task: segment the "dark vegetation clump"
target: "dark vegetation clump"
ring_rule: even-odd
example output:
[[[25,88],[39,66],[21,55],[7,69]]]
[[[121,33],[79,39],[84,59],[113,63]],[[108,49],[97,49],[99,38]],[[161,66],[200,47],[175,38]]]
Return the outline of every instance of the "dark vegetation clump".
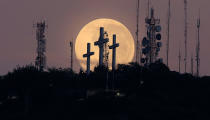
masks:
[[[104,66],[95,68],[88,76],[82,70],[78,73],[76,73],[70,69],[61,69],[52,68],[46,71],[40,71],[35,67],[31,65],[22,67],[18,67],[4,76],[0,76],[0,116],[1,120],[174,120],[199,120],[210,119],[210,77],[196,77],[190,74],[181,74],[171,70],[165,65],[161,63],[154,63],[146,67],[142,67],[135,63],[131,63],[128,65],[118,65],[118,69],[114,71],[110,71]]]

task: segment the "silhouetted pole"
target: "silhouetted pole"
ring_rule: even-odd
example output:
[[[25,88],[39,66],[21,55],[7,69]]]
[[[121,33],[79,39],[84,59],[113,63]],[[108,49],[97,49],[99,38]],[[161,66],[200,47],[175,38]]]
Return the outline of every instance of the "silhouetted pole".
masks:
[[[171,10],[171,0],[167,1],[169,2],[168,5],[169,6],[168,11],[168,25],[167,38],[167,48],[166,52],[167,56],[167,67],[169,64],[169,52],[170,48],[169,50],[170,44],[170,24]]]
[[[136,23],[136,63],[139,63],[140,62],[139,58],[141,57],[140,52],[139,45],[140,47],[139,40],[139,0],[137,0],[137,11],[136,20],[137,18]]]
[[[147,17],[149,17],[150,11],[150,0],[148,0],[147,5]]]
[[[191,55],[191,73],[193,76],[194,72],[193,70],[194,68],[193,64],[194,66],[193,55]]]
[[[87,60],[87,65],[86,63],[87,67],[87,71],[86,72],[88,76],[90,72],[90,56],[94,55],[94,52],[90,52],[91,47],[89,42],[88,44],[87,42],[87,53],[83,55],[84,59],[86,56]]]
[[[181,51],[179,46],[179,54],[178,59],[179,69],[178,67],[179,70],[179,74],[181,71]]]
[[[196,52],[196,64],[197,64],[196,68],[197,66],[196,70],[197,74],[196,72],[196,76],[199,77],[200,72],[199,74],[200,68],[200,10],[199,13],[199,17],[197,21],[197,39]]]
[[[99,66],[103,66],[103,61],[104,57],[103,52],[104,54],[104,48],[105,42],[106,44],[109,40],[104,38],[104,28],[102,27],[100,27],[100,35],[99,40],[94,43],[94,45],[99,47]]]
[[[188,31],[187,30],[188,26],[187,23],[188,25],[187,20],[187,0],[184,0],[184,6],[185,20],[185,28],[184,32],[185,40],[185,59],[184,57],[185,64],[185,74],[187,71],[187,33]]]
[[[71,62],[70,63],[72,64],[70,65],[72,70],[73,70],[73,41],[70,42],[71,55]]]

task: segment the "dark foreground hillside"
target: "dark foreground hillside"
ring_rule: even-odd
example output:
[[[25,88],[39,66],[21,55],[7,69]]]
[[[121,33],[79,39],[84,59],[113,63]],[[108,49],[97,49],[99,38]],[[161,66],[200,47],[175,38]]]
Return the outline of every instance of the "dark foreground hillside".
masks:
[[[88,76],[82,71],[77,74],[69,69],[50,69],[46,72],[40,72],[34,66],[29,66],[17,68],[12,72],[4,76],[0,77],[0,119],[3,120],[199,120],[210,119],[210,77],[197,78],[189,74],[181,74],[171,71],[164,65],[160,63],[154,63],[147,67],[138,66],[137,64],[132,63],[128,65],[119,65],[117,71],[112,72],[103,67],[98,67]]]

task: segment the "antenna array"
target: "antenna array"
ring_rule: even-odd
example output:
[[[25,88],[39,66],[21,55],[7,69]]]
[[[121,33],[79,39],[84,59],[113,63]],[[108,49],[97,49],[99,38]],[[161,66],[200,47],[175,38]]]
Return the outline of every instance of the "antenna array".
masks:
[[[150,19],[148,16],[145,20],[147,29],[147,37],[144,37],[142,41],[142,47],[143,45],[142,53],[144,54],[144,58],[141,59],[141,63],[145,64],[146,65],[156,62],[157,60],[158,55],[161,47],[162,47],[162,43],[158,41],[162,40],[161,39],[161,34],[159,33],[161,30],[160,21],[159,19],[155,19],[154,16],[154,10],[152,7],[151,12],[151,14]],[[162,59],[158,59],[161,61],[162,63]]]

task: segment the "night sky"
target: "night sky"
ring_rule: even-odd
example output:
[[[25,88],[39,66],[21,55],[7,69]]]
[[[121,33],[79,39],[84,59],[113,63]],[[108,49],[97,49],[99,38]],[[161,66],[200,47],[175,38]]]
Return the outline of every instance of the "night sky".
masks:
[[[0,75],[6,74],[18,65],[22,66],[27,64],[34,63],[36,55],[37,42],[35,38],[35,29],[32,25],[41,20],[46,20],[48,27],[46,34],[47,36],[47,63],[48,67],[70,67],[70,53],[69,42],[72,38],[75,40],[77,35],[84,25],[97,18],[108,18],[117,20],[127,26],[135,39],[136,21],[136,0],[0,0],[0,50]],[[210,28],[210,24],[208,23],[210,20],[210,7],[209,9],[210,1],[208,0],[188,0],[188,42],[189,40],[188,49],[188,72],[190,72],[190,60],[192,53],[195,59],[196,25],[196,20],[198,16],[199,7],[201,12],[201,64],[201,75],[210,75],[210,53],[209,55],[210,48],[210,44],[209,40],[210,36],[208,28]],[[179,42],[180,40],[182,50],[184,50],[184,4],[183,0],[172,0],[172,7],[170,51],[169,65],[172,70],[178,70],[178,58]],[[160,56],[165,60],[166,56],[166,42],[167,16],[168,0],[152,0],[152,5],[155,9],[155,16],[161,20],[161,24],[163,28],[162,33],[163,37],[162,41],[164,46],[161,50]],[[140,0],[141,7],[140,10],[140,38],[142,39],[145,34],[145,25],[144,20],[147,13],[147,0]],[[80,67],[78,62],[75,57],[75,67],[74,69],[78,71]],[[184,70],[184,61],[182,60],[182,73]],[[182,51],[182,58],[184,57],[184,51]]]

